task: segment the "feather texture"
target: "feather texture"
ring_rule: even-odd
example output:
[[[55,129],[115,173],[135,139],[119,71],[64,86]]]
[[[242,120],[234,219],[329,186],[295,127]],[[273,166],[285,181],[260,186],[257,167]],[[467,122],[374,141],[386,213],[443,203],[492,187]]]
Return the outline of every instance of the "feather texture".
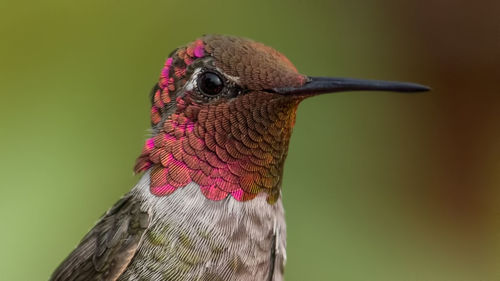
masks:
[[[74,281],[87,280],[112,281],[116,280],[126,269],[140,245],[146,229],[148,228],[150,217],[148,212],[141,209],[141,203],[129,194],[121,199],[100,219],[96,225],[83,239],[77,247],[63,262],[56,270],[51,277],[50,281]]]

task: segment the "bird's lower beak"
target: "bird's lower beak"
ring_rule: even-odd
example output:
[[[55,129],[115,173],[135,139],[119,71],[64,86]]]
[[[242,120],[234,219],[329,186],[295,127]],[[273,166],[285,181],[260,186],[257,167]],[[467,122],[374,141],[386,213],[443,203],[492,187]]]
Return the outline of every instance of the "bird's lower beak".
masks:
[[[402,92],[411,93],[431,90],[429,87],[413,83],[405,82],[382,81],[376,80],[369,80],[346,78],[316,77],[308,77],[305,84],[299,87],[291,87],[272,89],[276,93],[286,95],[293,95],[304,96],[345,91],[385,91]]]

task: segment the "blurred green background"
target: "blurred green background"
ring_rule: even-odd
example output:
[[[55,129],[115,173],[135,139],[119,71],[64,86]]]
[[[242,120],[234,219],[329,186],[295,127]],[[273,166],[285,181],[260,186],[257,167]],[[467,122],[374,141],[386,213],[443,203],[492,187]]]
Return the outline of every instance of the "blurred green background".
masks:
[[[419,95],[356,92],[327,95],[304,101],[300,108],[286,166],[283,193],[288,222],[288,245],[287,280],[474,281],[500,280],[500,44],[500,1],[407,0],[361,1],[157,1],[2,1],[0,5],[0,168],[2,179],[0,185],[0,266],[1,280],[45,280],[106,209],[133,186],[139,177],[133,175],[132,166],[141,149],[149,127],[149,93],[169,52],[205,33],[222,33],[248,37],[272,46],[286,54],[302,73],[319,76],[341,76],[418,82],[432,86],[434,91]]]

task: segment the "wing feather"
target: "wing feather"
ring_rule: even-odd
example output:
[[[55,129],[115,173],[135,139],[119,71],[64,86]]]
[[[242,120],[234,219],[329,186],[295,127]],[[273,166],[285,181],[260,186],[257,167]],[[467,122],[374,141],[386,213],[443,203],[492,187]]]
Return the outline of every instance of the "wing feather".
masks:
[[[140,202],[130,195],[127,195],[122,198],[107,212],[103,216],[94,227],[82,240],[76,248],[61,264],[55,271],[49,281],[77,281],[84,280],[115,281],[124,272],[131,261],[140,245],[146,230],[149,226],[150,214],[140,208]]]

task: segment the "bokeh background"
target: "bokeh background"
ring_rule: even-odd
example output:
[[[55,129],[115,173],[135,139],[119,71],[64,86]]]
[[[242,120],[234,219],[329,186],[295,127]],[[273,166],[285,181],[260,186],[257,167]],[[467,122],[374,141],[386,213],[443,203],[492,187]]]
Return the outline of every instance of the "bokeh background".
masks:
[[[260,1],[120,1],[116,0],[84,1],[27,1],[1,0],[0,5],[0,228],[0,279],[12,281],[45,280],[105,210],[134,185],[138,178],[132,174],[132,166],[142,147],[149,125],[149,93],[169,52],[205,33],[221,33],[249,37],[274,47],[288,56],[303,74],[411,81],[431,85],[433,92],[416,95],[359,92],[327,95],[307,100],[300,106],[286,166],[283,193],[288,222],[288,247],[287,280],[474,281],[499,281],[500,275],[500,1],[415,0]]]

